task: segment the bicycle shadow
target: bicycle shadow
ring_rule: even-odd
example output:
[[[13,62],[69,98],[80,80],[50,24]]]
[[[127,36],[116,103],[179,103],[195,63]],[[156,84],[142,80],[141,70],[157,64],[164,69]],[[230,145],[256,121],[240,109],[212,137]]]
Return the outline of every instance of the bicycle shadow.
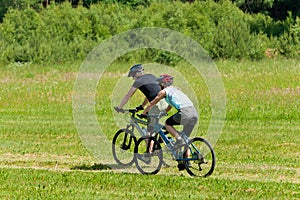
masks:
[[[84,164],[80,165],[77,165],[70,168],[72,170],[79,170],[96,171],[108,170],[115,169],[125,169],[128,167],[121,166],[117,164],[110,164],[108,165],[99,163],[95,163],[91,165]],[[129,166],[128,168],[130,168]]]
[[[83,165],[77,165],[70,168],[72,170],[96,170],[94,171],[106,170],[111,169],[111,167],[107,165],[94,163],[93,165],[81,164]]]

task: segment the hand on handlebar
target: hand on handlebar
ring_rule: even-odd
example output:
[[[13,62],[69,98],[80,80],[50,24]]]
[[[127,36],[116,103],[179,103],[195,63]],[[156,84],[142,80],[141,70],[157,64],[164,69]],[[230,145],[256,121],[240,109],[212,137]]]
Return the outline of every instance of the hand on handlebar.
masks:
[[[144,110],[143,106],[141,105],[135,108],[138,112],[139,111]]]
[[[124,113],[124,110],[122,108],[114,107],[114,108],[118,113],[122,112],[120,113]]]
[[[143,114],[137,114],[138,117],[142,119],[147,119],[147,115]]]
[[[168,116],[168,113],[164,110],[160,112],[160,116]]]

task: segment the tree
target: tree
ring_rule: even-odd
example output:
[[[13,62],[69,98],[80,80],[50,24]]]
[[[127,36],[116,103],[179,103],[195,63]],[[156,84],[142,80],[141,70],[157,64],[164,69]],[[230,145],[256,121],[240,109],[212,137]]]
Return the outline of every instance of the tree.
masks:
[[[232,2],[245,12],[252,14],[253,13],[261,13],[269,15],[271,17],[276,20],[284,20],[288,17],[288,13],[291,12],[293,17],[300,16],[300,1],[298,0],[232,0]]]
[[[13,9],[24,9],[28,7],[33,7],[31,8],[37,9],[42,5],[44,4],[45,0],[13,0],[15,1],[9,0],[0,0],[0,21],[2,24],[4,16],[8,10],[8,9],[12,8]],[[49,1],[51,0],[46,0]]]
[[[250,13],[262,13],[266,14],[270,8],[272,8],[274,1],[277,1],[275,0],[232,0],[232,2],[238,6],[241,9],[245,12]]]
[[[43,7],[45,7],[45,8],[50,4],[50,0],[43,0]]]
[[[271,9],[269,9],[270,15],[273,19],[278,20],[285,20],[288,16],[289,14],[287,13],[291,12],[294,19],[296,18],[296,16],[300,17],[300,1],[298,0],[274,0],[274,3]]]

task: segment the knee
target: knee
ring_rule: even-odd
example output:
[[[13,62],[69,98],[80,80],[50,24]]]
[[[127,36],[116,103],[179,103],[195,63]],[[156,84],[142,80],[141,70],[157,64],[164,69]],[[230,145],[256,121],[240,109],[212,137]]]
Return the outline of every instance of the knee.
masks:
[[[172,126],[166,123],[165,124],[166,129],[167,128],[172,127]]]

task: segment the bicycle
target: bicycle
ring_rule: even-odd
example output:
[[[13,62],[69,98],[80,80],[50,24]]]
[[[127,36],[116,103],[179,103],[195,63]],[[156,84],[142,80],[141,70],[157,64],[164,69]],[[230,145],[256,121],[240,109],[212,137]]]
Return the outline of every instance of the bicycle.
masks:
[[[134,151],[134,158],[137,169],[143,174],[157,174],[160,170],[164,161],[163,160],[163,152],[170,154],[172,159],[178,162],[178,164],[183,165],[185,170],[192,176],[201,176],[206,177],[212,174],[214,170],[216,162],[215,152],[209,142],[203,138],[197,137],[190,139],[182,132],[179,132],[181,136],[185,141],[185,145],[178,147],[174,146],[175,142],[172,137],[167,137],[163,129],[163,125],[159,124],[159,119],[166,114],[162,113],[156,115],[150,115],[156,118],[156,122],[155,133],[153,136],[144,136],[139,139],[136,143]],[[162,143],[165,147],[163,150],[160,144],[159,139],[161,137]],[[188,154],[188,156],[184,155]]]
[[[139,110],[135,109],[122,109],[122,112],[130,114],[130,120],[126,127],[127,128],[120,129],[116,132],[113,138],[112,143],[112,151],[115,161],[121,166],[126,167],[131,166],[134,162],[134,148],[137,141],[136,136],[134,133],[135,128],[141,136],[146,136],[146,129],[140,125],[144,125],[147,126],[147,121],[140,119],[135,116],[136,114]]]

